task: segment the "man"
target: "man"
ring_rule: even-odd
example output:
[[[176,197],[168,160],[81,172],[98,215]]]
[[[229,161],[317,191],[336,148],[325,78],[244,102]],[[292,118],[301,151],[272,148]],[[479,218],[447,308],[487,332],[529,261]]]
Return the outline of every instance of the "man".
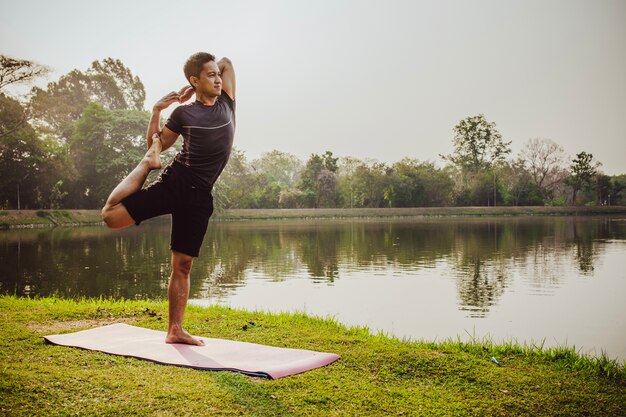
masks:
[[[224,58],[217,62],[213,55],[206,53],[196,53],[187,60],[184,67],[185,76],[190,85],[177,92],[171,92],[154,105],[146,136],[148,151],[140,163],[112,192],[102,210],[102,218],[109,227],[115,229],[126,227],[159,215],[172,214],[171,241],[171,275],[168,289],[169,319],[166,343],[182,343],[196,345],[204,345],[202,341],[192,337],[181,327],[189,293],[189,276],[194,257],[198,256],[213,208],[211,188],[227,163],[231,151],[234,134],[235,114],[235,75],[231,60]],[[143,189],[143,184],[151,170],[161,168],[160,153],[173,145],[180,134],[184,139],[183,147],[154,183]],[[197,99],[193,104],[176,107],[162,130],[160,124],[160,112],[175,102],[184,103],[195,93]]]

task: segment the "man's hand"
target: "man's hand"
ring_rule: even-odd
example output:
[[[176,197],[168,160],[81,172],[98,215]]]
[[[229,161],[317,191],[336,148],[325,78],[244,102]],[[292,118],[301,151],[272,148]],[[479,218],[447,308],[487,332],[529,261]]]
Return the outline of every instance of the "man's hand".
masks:
[[[178,92],[179,96],[179,103],[183,103],[191,98],[195,92],[194,88],[192,86],[188,85],[184,87]]]
[[[180,100],[180,94],[177,92],[172,91],[168,94],[162,98],[153,106],[153,110],[159,112],[170,106],[172,103],[181,101]]]

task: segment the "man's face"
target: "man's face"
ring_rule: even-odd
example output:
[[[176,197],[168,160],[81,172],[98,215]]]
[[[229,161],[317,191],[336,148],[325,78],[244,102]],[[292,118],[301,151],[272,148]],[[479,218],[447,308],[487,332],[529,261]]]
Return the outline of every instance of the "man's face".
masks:
[[[194,85],[196,89],[196,93],[202,93],[208,96],[213,97],[221,95],[222,87],[222,82],[218,66],[213,60],[205,63],[199,77],[194,77],[198,82]]]

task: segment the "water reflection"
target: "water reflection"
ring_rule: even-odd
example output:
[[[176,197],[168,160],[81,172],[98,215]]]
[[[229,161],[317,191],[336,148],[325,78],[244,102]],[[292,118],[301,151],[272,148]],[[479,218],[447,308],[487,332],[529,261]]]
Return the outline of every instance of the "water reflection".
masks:
[[[442,273],[441,279],[455,279],[458,307],[472,317],[483,317],[496,305],[514,279],[513,271],[523,271],[523,276],[537,292],[547,294],[568,278],[563,272],[564,265],[574,263],[582,275],[593,279],[594,265],[603,251],[605,239],[626,239],[626,222],[619,217],[517,217],[512,218],[436,219],[374,221],[279,221],[212,223],[192,273],[191,296],[195,298],[223,298],[245,285],[249,276],[279,282],[303,276],[317,283],[332,285],[345,274],[359,272],[368,275],[410,276],[417,271],[432,269],[434,273]],[[97,227],[1,231],[0,236],[0,291],[20,295],[105,296],[132,298],[165,297],[169,272],[169,224],[159,221],[121,231],[112,231]]]

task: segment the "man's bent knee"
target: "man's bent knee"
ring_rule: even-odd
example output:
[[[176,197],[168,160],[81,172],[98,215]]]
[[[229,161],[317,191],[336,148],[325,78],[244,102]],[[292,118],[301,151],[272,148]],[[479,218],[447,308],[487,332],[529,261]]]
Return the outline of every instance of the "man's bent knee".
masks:
[[[107,226],[112,229],[117,229],[129,226],[129,225],[134,224],[134,220],[130,216],[130,215],[123,205],[119,204],[112,206],[108,204],[103,207],[101,213],[102,219]]]
[[[101,213],[101,215],[102,219],[106,225],[110,228],[113,228],[113,217],[111,213],[110,206],[106,205],[102,208]]]

